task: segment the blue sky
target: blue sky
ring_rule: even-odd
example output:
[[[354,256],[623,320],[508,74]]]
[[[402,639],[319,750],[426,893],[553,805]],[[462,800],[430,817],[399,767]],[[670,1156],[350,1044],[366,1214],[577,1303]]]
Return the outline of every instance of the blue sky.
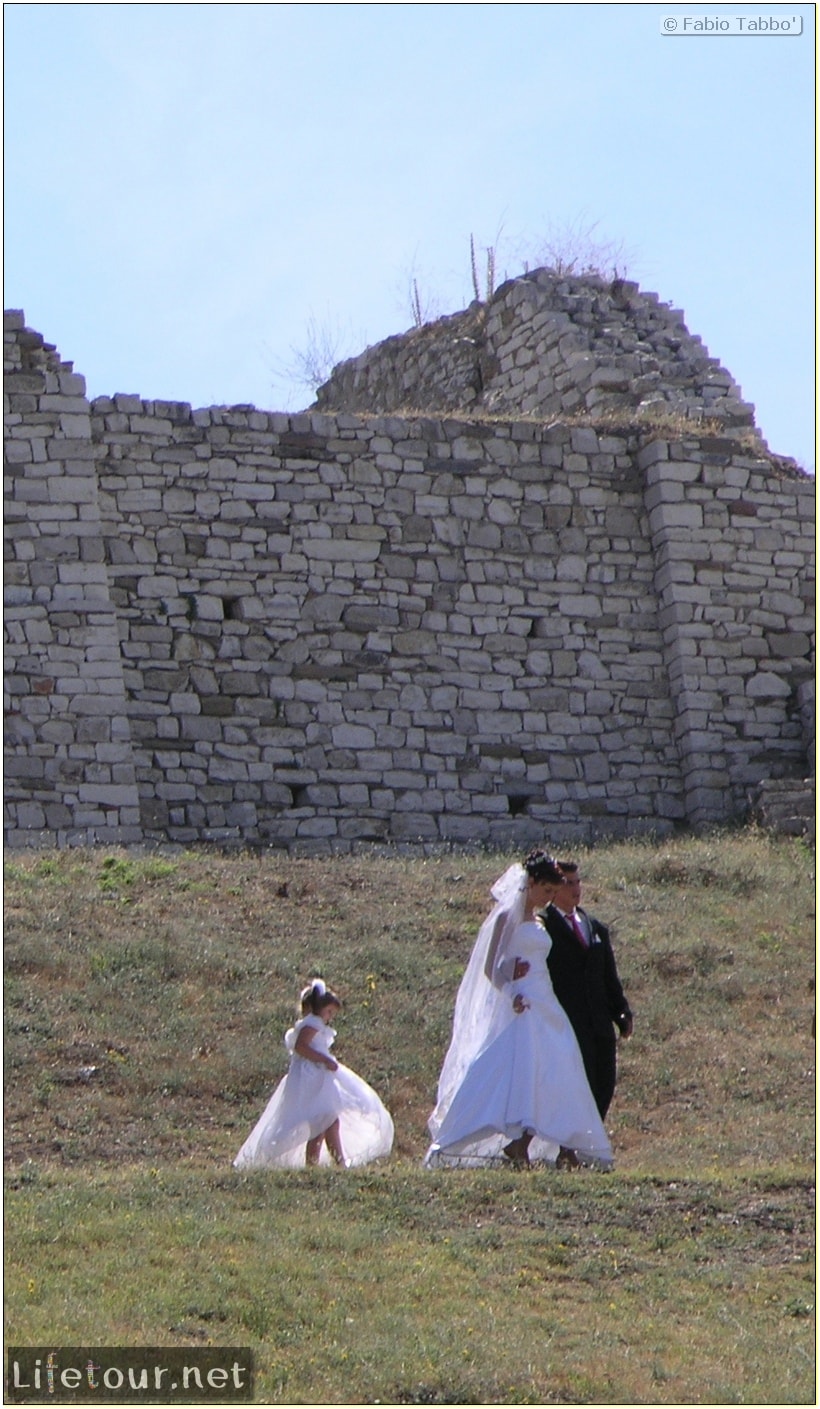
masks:
[[[810,5],[454,4],[5,4],[5,306],[17,308],[86,377],[89,396],[126,392],[198,405],[248,403],[267,409],[299,409],[313,396],[290,375],[315,330],[347,355],[413,324],[409,290],[413,277],[429,310],[453,313],[472,299],[469,241],[497,247],[499,276],[516,274],[550,242],[614,245],[629,276],[685,312],[687,324],[738,380],[772,449],[814,467],[814,7]],[[803,36],[664,36],[660,20],[685,15],[802,17]]]

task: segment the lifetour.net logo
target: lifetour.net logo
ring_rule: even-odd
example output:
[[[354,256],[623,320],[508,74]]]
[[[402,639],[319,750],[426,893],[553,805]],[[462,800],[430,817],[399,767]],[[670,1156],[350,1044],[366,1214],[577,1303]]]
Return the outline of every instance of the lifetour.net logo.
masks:
[[[85,1347],[12,1347],[7,1349],[6,1404],[116,1404],[127,1405],[248,1403],[253,1399],[253,1353],[248,1349],[209,1347],[139,1347],[117,1348]]]
[[[797,36],[803,33],[803,20],[801,15],[789,14],[762,14],[754,16],[741,16],[702,14],[667,16],[660,20],[661,33],[670,36],[738,36]]]

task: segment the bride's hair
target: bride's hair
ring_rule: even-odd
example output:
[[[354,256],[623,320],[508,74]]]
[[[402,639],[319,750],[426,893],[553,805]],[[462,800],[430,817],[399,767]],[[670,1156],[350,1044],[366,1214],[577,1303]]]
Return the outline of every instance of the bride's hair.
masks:
[[[300,1002],[301,1010],[303,1017],[309,1013],[316,1015],[330,1003],[341,1008],[341,1000],[329,989],[321,978],[316,977],[300,992]]]
[[[565,877],[557,861],[542,849],[535,849],[524,859],[523,866],[529,880],[559,885],[564,882]]]

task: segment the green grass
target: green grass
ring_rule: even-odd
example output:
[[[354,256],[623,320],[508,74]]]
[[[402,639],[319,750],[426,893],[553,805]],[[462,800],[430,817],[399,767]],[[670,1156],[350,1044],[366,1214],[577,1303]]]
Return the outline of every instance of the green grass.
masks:
[[[616,1154],[616,1172],[424,1171],[427,1120],[448,1035],[454,994],[502,857],[379,857],[312,860],[199,851],[160,857],[97,850],[16,857],[6,868],[6,1336],[9,1344],[252,1345],[260,1403],[814,1403],[813,1184],[814,1180],[813,857],[804,843],[742,832],[700,839],[613,845],[582,853],[587,907],[614,926],[619,968],[637,1019],[634,1038],[620,1047],[619,1085],[608,1122]],[[287,1063],[282,1041],[300,984],[319,971],[343,994],[338,1054],[375,1085],[395,1116],[397,1140],[391,1160],[360,1171],[235,1172],[230,1162]]]

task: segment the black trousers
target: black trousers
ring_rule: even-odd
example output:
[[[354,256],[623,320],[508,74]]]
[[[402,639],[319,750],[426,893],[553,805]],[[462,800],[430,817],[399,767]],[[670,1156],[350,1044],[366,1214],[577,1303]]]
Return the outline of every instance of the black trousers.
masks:
[[[604,1120],[613,1097],[616,1081],[616,1040],[612,1027],[608,1031],[588,1031],[578,1037],[588,1081],[600,1115]]]

